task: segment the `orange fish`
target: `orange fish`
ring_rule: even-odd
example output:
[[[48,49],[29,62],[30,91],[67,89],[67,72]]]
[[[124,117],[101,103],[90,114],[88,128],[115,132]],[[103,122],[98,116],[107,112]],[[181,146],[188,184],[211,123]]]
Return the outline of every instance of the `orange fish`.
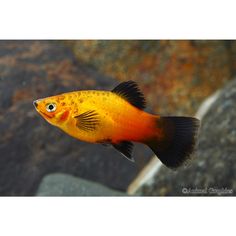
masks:
[[[145,105],[145,98],[134,81],[128,81],[120,84],[111,91],[100,91],[94,90],[70,92],[34,101],[33,103],[37,111],[51,124],[58,127],[68,134],[75,138],[92,143],[110,144],[127,158],[133,162],[132,154],[133,142],[139,142],[148,145],[153,151],[163,164],[170,168],[175,168],[179,166],[189,159],[190,155],[193,151],[195,145],[196,137],[200,123],[198,119],[190,117],[162,116],[150,114],[144,111]]]

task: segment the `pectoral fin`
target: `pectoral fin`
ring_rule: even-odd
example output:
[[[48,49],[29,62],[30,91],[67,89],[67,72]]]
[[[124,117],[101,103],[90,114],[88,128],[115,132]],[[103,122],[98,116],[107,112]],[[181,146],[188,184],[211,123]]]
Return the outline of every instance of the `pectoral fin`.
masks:
[[[85,112],[79,115],[74,117],[77,121],[76,122],[76,126],[80,129],[86,131],[92,131],[96,130],[100,123],[100,121],[98,113],[95,112],[97,111],[91,110],[86,112]]]

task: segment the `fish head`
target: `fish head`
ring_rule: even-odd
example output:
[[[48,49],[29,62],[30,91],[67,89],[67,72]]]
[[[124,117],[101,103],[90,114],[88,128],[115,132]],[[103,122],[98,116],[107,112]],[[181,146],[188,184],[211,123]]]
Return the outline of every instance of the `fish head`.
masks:
[[[61,124],[65,122],[68,118],[70,113],[70,107],[68,106],[67,105],[65,101],[59,98],[64,97],[57,95],[59,96],[54,96],[36,100],[33,103],[34,106],[37,112],[47,121],[51,124],[57,126],[61,126]]]

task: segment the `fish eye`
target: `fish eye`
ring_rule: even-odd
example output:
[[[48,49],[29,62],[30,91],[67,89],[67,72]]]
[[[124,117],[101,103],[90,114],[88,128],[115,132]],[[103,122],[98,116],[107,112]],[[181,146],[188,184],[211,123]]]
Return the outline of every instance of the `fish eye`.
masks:
[[[54,103],[50,103],[46,105],[46,109],[48,112],[52,112],[56,110],[56,104]]]

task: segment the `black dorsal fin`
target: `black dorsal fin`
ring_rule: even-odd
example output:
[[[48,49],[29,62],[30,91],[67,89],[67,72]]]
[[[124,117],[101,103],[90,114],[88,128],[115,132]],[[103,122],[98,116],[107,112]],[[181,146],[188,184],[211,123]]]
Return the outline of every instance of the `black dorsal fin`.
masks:
[[[132,157],[133,144],[131,142],[127,141],[122,141],[122,142],[115,144],[113,144],[113,147],[126,157],[128,160],[134,162],[134,159]]]
[[[133,81],[127,81],[121,83],[112,90],[112,92],[113,92],[120,96],[134,106],[140,109],[144,109],[146,105],[146,104],[144,96],[138,87],[137,83]]]

